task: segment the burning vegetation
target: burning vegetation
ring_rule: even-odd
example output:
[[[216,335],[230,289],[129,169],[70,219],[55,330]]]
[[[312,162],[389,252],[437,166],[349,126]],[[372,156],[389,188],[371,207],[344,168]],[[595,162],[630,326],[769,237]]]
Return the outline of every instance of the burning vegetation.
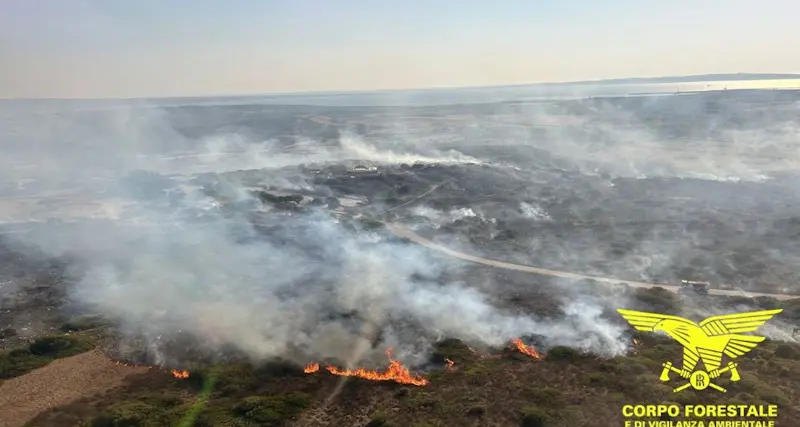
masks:
[[[185,370],[179,370],[173,369],[171,372],[174,377],[180,379],[184,379],[189,378],[189,372]]]
[[[387,349],[386,353],[389,360],[389,364],[387,368],[383,373],[376,370],[370,370],[362,367],[355,369],[341,369],[331,365],[325,366],[325,370],[334,375],[341,376],[357,377],[373,381],[393,381],[399,383],[420,386],[424,386],[428,384],[428,380],[420,376],[411,374],[411,372],[398,361],[392,358],[391,349]],[[534,348],[535,347],[524,344],[521,339],[515,339],[510,344],[510,348],[535,359],[540,359],[544,356]],[[316,362],[311,362],[304,367],[304,372],[309,375],[320,371],[320,364]],[[449,358],[444,358],[445,370],[450,371],[455,370],[455,362]],[[471,348],[470,351],[475,352]]]
[[[190,375],[189,371],[185,370],[172,369],[170,372],[172,376],[178,379],[187,379]],[[136,364],[132,364],[119,361],[114,361],[114,365],[115,364],[119,366],[134,367],[143,367],[148,369],[152,369],[154,368],[163,370],[163,368],[158,368],[150,365]]]
[[[369,370],[365,368],[349,369],[340,369],[334,366],[329,365],[324,368],[333,375],[342,376],[356,377],[374,381],[393,381],[398,383],[419,386],[424,386],[428,384],[428,380],[422,377],[413,374],[398,361],[393,359],[391,353],[391,349],[387,349],[386,353],[389,360],[389,364],[385,372],[379,372],[376,370]],[[304,370],[307,373],[314,373],[319,371],[319,364],[315,362],[306,366]]]
[[[515,349],[524,354],[536,359],[540,359],[544,356],[536,350],[533,346],[529,346],[523,343],[522,339],[513,339],[510,345],[511,349]]]

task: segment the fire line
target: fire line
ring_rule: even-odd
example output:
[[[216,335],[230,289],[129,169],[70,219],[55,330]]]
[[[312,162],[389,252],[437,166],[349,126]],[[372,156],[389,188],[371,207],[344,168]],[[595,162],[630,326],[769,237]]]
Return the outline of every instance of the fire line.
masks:
[[[369,370],[363,367],[352,370],[348,369],[340,369],[334,366],[329,365],[324,368],[333,375],[355,377],[375,381],[393,381],[398,383],[419,386],[423,386],[428,384],[428,380],[420,376],[414,375],[397,360],[392,359],[391,352],[389,348],[386,353],[389,360],[389,364],[385,372],[380,372],[373,370]],[[310,373],[316,373],[319,369],[319,363],[313,362],[306,366],[303,372]]]

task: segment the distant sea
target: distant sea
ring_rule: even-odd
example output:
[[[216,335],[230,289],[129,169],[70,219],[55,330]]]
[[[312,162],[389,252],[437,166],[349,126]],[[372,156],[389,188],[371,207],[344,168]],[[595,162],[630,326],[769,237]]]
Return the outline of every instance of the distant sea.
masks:
[[[594,84],[590,82],[517,86],[458,88],[339,93],[317,93],[173,98],[122,100],[0,100],[0,106],[16,108],[26,105],[38,108],[49,106],[58,109],[68,104],[70,109],[142,106],[188,106],[259,105],[360,106],[425,106],[488,103],[578,99],[582,98],[657,95],[676,95],[708,91],[737,90],[800,90],[800,78],[794,79],[741,80],[654,83],[615,83],[601,82]]]
[[[562,84],[474,88],[436,89],[413,91],[393,91],[343,94],[291,95],[252,98],[253,103],[293,105],[345,106],[422,106],[519,101],[534,101],[604,97],[656,95],[667,95],[708,91],[753,89],[772,90],[789,89],[800,90],[800,79],[770,80],[707,81],[699,82],[628,84]],[[236,104],[242,102],[231,99],[223,102]]]

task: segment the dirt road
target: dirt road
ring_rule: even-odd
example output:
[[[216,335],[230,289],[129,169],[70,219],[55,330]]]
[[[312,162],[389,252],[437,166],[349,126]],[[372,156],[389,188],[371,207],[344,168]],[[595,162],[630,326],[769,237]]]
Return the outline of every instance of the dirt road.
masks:
[[[578,280],[585,279],[591,279],[599,282],[612,283],[623,283],[631,287],[644,288],[660,287],[677,293],[681,286],[624,280],[586,275],[575,273],[510,263],[478,257],[453,250],[437,244],[400,225],[385,223],[386,228],[397,236],[408,239],[413,242],[456,258],[471,262],[499,268]],[[753,293],[735,290],[710,289],[708,294],[717,295],[755,297],[769,297],[781,300],[800,298],[800,295],[757,293]]]

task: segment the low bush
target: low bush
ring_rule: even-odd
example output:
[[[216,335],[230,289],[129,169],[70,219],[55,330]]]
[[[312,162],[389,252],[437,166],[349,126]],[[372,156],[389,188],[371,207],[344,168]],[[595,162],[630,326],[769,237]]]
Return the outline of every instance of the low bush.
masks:
[[[233,408],[233,413],[237,416],[262,426],[278,426],[297,415],[312,403],[312,397],[304,393],[294,392],[296,393],[289,393],[265,396],[253,396],[245,398]]]
[[[445,339],[435,344],[434,350],[430,359],[434,362],[444,364],[447,358],[459,364],[469,361],[473,361],[477,358],[468,345],[457,339]]]
[[[26,348],[12,350],[0,353],[0,379],[6,379],[16,377],[41,367],[58,358],[68,357],[91,350],[94,345],[84,337],[64,336],[49,336],[37,339]]]
[[[372,416],[369,422],[364,427],[384,427],[390,424],[385,413],[381,412],[375,412]]]
[[[547,352],[546,357],[548,360],[559,361],[573,361],[581,357],[581,353],[577,350],[570,347],[562,346],[557,346],[552,348]]]
[[[0,379],[6,379],[16,377],[43,366],[50,362],[53,359],[46,357],[33,355],[26,349],[14,350],[0,353]]]
[[[539,408],[531,406],[525,406],[521,411],[520,427],[544,427],[548,419],[547,414]]]
[[[91,350],[94,346],[85,339],[81,337],[63,336],[50,336],[40,338],[29,345],[29,350],[32,355],[43,356],[54,358],[68,357]]]
[[[774,353],[777,357],[785,359],[789,359],[793,360],[800,359],[800,352],[794,347],[790,345],[786,344],[779,344],[776,348]]]

